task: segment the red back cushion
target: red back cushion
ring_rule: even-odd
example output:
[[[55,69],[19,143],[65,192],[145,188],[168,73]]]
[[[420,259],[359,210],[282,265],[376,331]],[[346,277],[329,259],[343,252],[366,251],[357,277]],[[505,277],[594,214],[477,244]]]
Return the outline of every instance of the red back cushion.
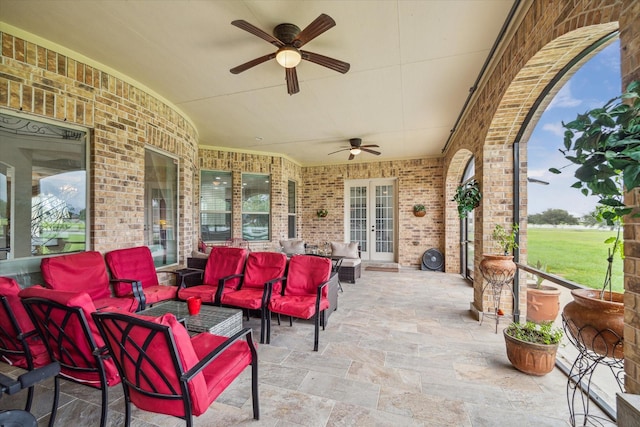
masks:
[[[105,259],[114,279],[129,279],[141,281],[143,289],[152,286],[156,286],[159,284],[157,275],[150,249],[145,246],[136,247],[116,250],[109,252],[105,255]],[[117,296],[123,296],[131,293],[131,284],[118,282],[114,284],[114,291]]]
[[[243,288],[263,288],[265,283],[273,279],[284,276],[284,272],[286,267],[287,259],[285,253],[269,252],[252,252],[248,256],[244,272]]]
[[[95,251],[88,251],[80,253],[46,258],[41,259],[41,269],[42,275],[48,287],[58,290],[79,292],[80,291],[88,293],[92,300],[110,297],[109,280],[105,264],[101,254]]]
[[[219,279],[224,277],[236,274],[242,274],[247,253],[246,249],[234,247],[215,246],[212,250],[207,262],[204,273],[203,284],[218,286]],[[240,277],[226,282],[225,288],[237,288],[240,282]]]
[[[0,277],[0,295],[6,297],[8,303],[23,333],[31,332],[34,328],[34,327],[18,295],[21,289],[18,284],[14,279],[6,277]],[[4,330],[9,330],[10,324],[8,316],[4,311],[0,311],[0,322]]]
[[[154,390],[159,393],[172,394],[180,392],[179,377],[181,373],[176,371],[172,362],[173,358],[172,349],[164,334],[158,333],[149,339],[151,330],[147,327],[137,325],[128,330],[124,348],[133,358],[122,357],[120,348],[118,344],[122,339],[122,333],[127,326],[127,322],[120,320],[114,320],[119,327],[114,328],[110,319],[104,324],[114,336],[108,335],[114,349],[114,358],[122,362],[122,368],[127,378],[134,383],[139,379],[141,388],[150,391]],[[200,361],[195,351],[188,333],[184,326],[177,321],[175,315],[170,313],[156,318],[129,313],[119,312],[128,316],[167,326],[171,329],[177,349],[177,357],[184,371],[188,371]],[[184,416],[184,409],[182,400],[172,401],[146,396],[130,389],[131,401],[140,409],[177,416]],[[189,382],[188,387],[192,400],[192,405],[196,414],[204,413],[209,405],[207,386],[202,372]],[[147,358],[138,361],[139,348],[146,348]],[[155,368],[150,364],[149,360],[155,363]]]
[[[80,367],[95,368],[96,364],[92,348],[86,338],[81,320],[78,316],[71,316],[64,325],[64,332],[69,338],[73,345],[62,345],[65,351],[61,352],[57,344],[58,328],[50,326],[49,330],[54,332],[55,336],[47,338],[55,359],[63,363]],[[86,326],[98,348],[104,346],[104,342],[90,314],[96,311],[92,300],[87,293],[74,291],[63,291],[47,289],[37,285],[22,289],[19,294],[20,298],[40,298],[56,302],[67,307],[80,307],[86,320]],[[99,379],[96,373],[67,370],[63,366],[61,370],[64,375],[71,377],[78,381],[85,382],[95,387],[100,387]],[[118,372],[112,360],[106,359],[104,363],[107,380],[109,385],[117,384],[119,380]],[[59,309],[53,309],[46,321],[50,323],[61,325],[68,313]],[[35,310],[36,316],[43,316],[42,312]]]
[[[330,259],[321,257],[306,255],[295,255],[290,259],[285,292],[286,295],[315,295],[317,292],[317,287],[330,278],[332,264]],[[328,290],[327,286],[323,290],[323,297],[326,297]]]

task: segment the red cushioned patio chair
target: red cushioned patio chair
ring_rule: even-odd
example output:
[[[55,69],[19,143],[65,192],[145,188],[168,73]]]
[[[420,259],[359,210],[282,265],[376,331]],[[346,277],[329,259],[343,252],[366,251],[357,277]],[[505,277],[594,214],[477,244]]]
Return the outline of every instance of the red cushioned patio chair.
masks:
[[[248,317],[248,310],[261,310],[261,326],[260,343],[264,343],[265,338],[266,318],[266,312],[265,308],[270,298],[269,291],[279,293],[281,288],[281,281],[284,275],[287,263],[287,258],[284,253],[270,252],[252,252],[248,256],[242,277],[242,281],[239,287],[235,291],[222,292],[221,297],[221,304],[245,309]]]
[[[203,414],[217,397],[251,364],[252,370],[252,401],[254,418],[259,420],[258,379],[258,360],[250,329],[245,329],[229,338],[206,333],[201,333],[191,338],[183,325],[178,322],[172,313],[155,318],[120,312],[103,312],[92,315],[121,374],[125,398],[126,426],[130,425],[132,402],[138,409],[184,418],[188,427],[193,425],[193,417]]]
[[[110,285],[113,281],[109,279],[104,259],[100,253],[95,251],[89,251],[74,254],[45,258],[41,259],[41,271],[47,287],[57,290],[73,292],[86,292],[90,297],[98,310],[108,307],[115,307],[122,310],[134,312],[139,308],[144,310],[144,295],[138,282],[134,280],[129,281],[131,291],[129,296],[117,297],[112,297]]]
[[[108,403],[108,387],[120,383],[120,377],[112,359],[108,357],[107,349],[91,315],[96,309],[88,293],[75,291],[71,292],[47,289],[37,285],[20,290],[19,295],[31,319],[47,347],[50,358],[60,364],[60,375],[55,377],[55,388],[54,407],[51,417],[56,416],[59,381],[60,376],[75,382],[101,389],[102,393],[102,401],[100,427],[106,426]]]
[[[214,304],[219,305],[222,292],[229,292],[233,291],[238,287],[244,267],[245,261],[247,257],[247,250],[242,248],[221,246],[217,246],[212,248],[204,270],[202,284],[193,286],[187,286],[183,280],[178,291],[178,299],[185,300],[192,296],[198,296],[202,298],[202,302],[206,304]],[[193,269],[194,272],[201,274],[201,270]],[[183,278],[188,276],[188,274],[183,274]]]
[[[297,318],[306,319],[314,318],[315,329],[314,334],[314,351],[318,351],[319,335],[319,327],[321,323],[324,330],[324,320],[323,311],[329,308],[328,291],[328,283],[331,273],[332,264],[331,259],[308,255],[293,255],[290,260],[286,277],[280,292],[272,292],[268,306],[267,321],[267,343],[270,343],[271,312]]]
[[[49,364],[50,359],[46,348],[23,306],[19,296],[20,288],[14,279],[6,277],[0,277],[0,355],[1,359],[11,365],[31,371]],[[34,386],[28,387],[25,410],[30,412],[33,401]]]
[[[114,280],[121,279],[128,279],[129,281],[122,282],[116,281],[113,285],[115,295],[119,297],[129,296],[133,296],[130,280],[135,280],[140,282],[145,299],[146,304],[151,305],[161,301],[176,299],[177,295],[177,286],[160,285],[153,259],[150,249],[146,246],[140,246],[138,247],[128,248],[111,251],[105,254],[105,259]]]

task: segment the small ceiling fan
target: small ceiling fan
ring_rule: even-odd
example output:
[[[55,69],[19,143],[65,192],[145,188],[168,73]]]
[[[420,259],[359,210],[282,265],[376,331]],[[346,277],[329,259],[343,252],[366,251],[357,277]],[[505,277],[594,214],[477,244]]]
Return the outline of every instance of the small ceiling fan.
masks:
[[[355,156],[359,154],[363,151],[376,155],[380,155],[381,153],[377,151],[369,149],[372,147],[379,147],[379,145],[374,144],[362,145],[362,138],[352,138],[348,141],[350,142],[350,147],[345,148],[329,153],[329,155],[344,151],[349,151],[350,153],[348,160],[354,160]]]
[[[231,73],[238,74],[264,62],[275,58],[278,63],[285,68],[288,94],[292,95],[299,92],[299,88],[296,67],[302,59],[318,64],[344,74],[350,70],[350,64],[336,59],[299,49],[300,48],[337,24],[329,15],[322,14],[301,31],[296,25],[288,23],[278,24],[273,31],[273,36],[267,33],[244,20],[233,20],[231,24],[267,41],[278,48],[277,51],[252,60],[231,69]]]

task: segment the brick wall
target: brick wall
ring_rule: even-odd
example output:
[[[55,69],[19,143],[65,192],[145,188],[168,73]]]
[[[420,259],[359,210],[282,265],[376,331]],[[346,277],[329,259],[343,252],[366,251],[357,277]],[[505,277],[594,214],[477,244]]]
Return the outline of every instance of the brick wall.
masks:
[[[182,237],[194,235],[192,218],[193,180],[197,150],[197,132],[189,121],[178,112],[158,99],[128,82],[54,51],[6,33],[0,33],[2,52],[0,67],[0,107],[58,121],[86,127],[92,131],[90,148],[91,226],[90,242],[93,249],[103,252],[118,248],[140,245],[144,240],[144,147],[153,147],[179,158],[179,191],[181,208],[179,212],[179,232]],[[178,252],[184,255],[191,252],[191,239],[182,239]]]

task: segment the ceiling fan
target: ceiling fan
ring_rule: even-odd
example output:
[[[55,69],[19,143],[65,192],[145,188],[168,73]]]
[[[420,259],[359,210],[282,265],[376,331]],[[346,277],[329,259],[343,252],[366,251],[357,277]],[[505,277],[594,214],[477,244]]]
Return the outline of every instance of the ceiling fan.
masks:
[[[231,69],[231,73],[238,74],[248,69],[274,58],[279,64],[285,68],[288,94],[292,95],[299,92],[299,88],[296,67],[302,59],[306,60],[342,73],[349,72],[350,64],[336,59],[299,49],[300,48],[337,24],[329,15],[322,14],[301,31],[296,25],[288,23],[278,24],[273,31],[273,36],[267,33],[244,20],[234,20],[231,24],[267,41],[278,48],[277,51],[252,60]]]
[[[355,156],[359,154],[363,151],[376,155],[380,155],[381,153],[377,151],[369,149],[372,147],[379,147],[379,145],[374,144],[362,145],[362,138],[352,138],[348,141],[350,142],[350,147],[345,148],[329,153],[329,155],[344,151],[349,151],[350,153],[348,160],[354,160]]]

